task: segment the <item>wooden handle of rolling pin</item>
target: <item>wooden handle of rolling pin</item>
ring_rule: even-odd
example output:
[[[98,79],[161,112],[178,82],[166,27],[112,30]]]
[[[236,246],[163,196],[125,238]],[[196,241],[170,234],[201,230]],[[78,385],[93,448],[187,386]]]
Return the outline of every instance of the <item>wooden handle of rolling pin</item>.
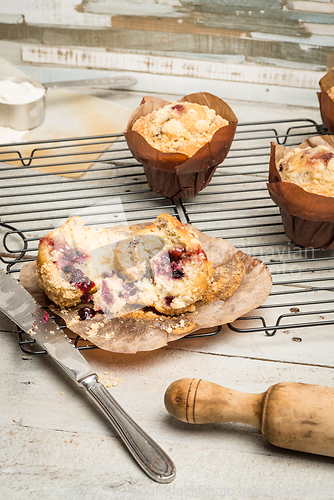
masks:
[[[264,438],[272,444],[283,448],[334,457],[334,388],[293,382],[279,383],[272,386],[264,393],[257,394],[241,393],[201,379],[194,379],[188,378],[173,382],[168,388],[165,394],[165,406],[169,413],[181,421],[196,424],[224,422],[236,422],[249,424],[259,428]]]

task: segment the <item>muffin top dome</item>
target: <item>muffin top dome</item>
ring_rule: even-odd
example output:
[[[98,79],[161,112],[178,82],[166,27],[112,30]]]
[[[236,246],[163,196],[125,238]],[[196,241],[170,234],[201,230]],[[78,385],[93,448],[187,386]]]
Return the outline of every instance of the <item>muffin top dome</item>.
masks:
[[[167,153],[183,153],[190,157],[192,156],[205,144],[210,141],[214,133],[220,128],[229,124],[229,122],[207,106],[196,103],[184,102],[173,102],[139,118],[133,125],[132,130],[140,133],[151,146],[160,151]]]
[[[283,181],[291,182],[298,185],[307,192],[329,197],[334,197],[334,149],[324,145],[320,145],[314,148],[310,147],[303,149],[297,148],[285,155],[277,164],[277,168]]]

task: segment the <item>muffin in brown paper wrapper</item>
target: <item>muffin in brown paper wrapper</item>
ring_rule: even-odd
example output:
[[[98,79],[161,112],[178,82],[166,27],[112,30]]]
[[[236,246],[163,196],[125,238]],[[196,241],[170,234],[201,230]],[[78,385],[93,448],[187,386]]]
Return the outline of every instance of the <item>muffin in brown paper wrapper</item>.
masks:
[[[334,134],[334,102],[328,94],[328,92],[334,85],[334,68],[329,70],[324,77],[322,77],[319,83],[321,90],[317,95],[318,95],[321,116],[323,123],[331,133]]]
[[[315,147],[319,145],[326,145],[334,148],[334,136],[316,136],[308,139],[296,147],[287,147],[273,143],[271,145],[271,151],[269,169],[269,181],[267,185],[269,193],[271,197],[280,210],[285,233],[290,240],[299,246],[321,249],[329,249],[334,248],[334,197],[329,197],[307,192],[302,188],[296,184],[282,180],[276,165],[285,155],[297,147],[303,149],[307,147]]]
[[[142,164],[151,190],[167,197],[175,199],[193,197],[209,183],[218,165],[223,162],[229,151],[236,131],[238,120],[231,108],[221,99],[209,93],[201,92],[185,96],[177,102],[185,101],[207,106],[229,122],[229,124],[217,130],[210,141],[203,146],[191,157],[181,153],[164,153],[154,148],[137,132],[131,129],[137,119],[171,103],[167,101],[150,96],[143,98],[142,102],[130,117],[125,135],[128,146],[135,159]]]
[[[237,249],[225,240],[206,235],[195,228],[189,225],[200,241],[214,269],[213,279],[204,297],[196,303],[196,310],[176,316],[168,316],[158,313],[151,308],[145,308],[126,315],[109,319],[100,314],[89,319],[79,320],[78,310],[85,305],[64,309],[54,306],[40,288],[36,274],[36,262],[30,262],[23,266],[20,273],[21,284],[28,290],[43,307],[47,306],[65,321],[68,329],[82,338],[107,351],[132,354],[141,351],[149,351],[158,349],[191,333],[195,333],[204,329],[211,329],[223,324],[230,323],[259,306],[266,300],[271,290],[272,282],[270,273],[266,265],[258,259],[250,256]]]

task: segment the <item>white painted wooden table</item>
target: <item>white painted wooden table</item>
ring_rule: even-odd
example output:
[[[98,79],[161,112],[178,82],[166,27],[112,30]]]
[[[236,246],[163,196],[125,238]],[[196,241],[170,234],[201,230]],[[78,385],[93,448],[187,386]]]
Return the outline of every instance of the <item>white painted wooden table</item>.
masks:
[[[197,426],[180,422],[171,417],[164,408],[164,393],[171,382],[184,377],[202,378],[243,392],[263,392],[271,385],[284,380],[334,386],[334,326],[324,327],[320,334],[314,335],[310,329],[298,331],[304,342],[292,342],[290,337],[281,333],[269,338],[262,333],[243,334],[231,332],[226,326],[216,337],[197,339],[183,339],[156,351],[129,355],[115,354],[98,350],[85,351],[84,356],[122,406],[167,452],[175,462],[177,473],[175,481],[169,485],[159,485],[148,478],[133,460],[114,431],[81,389],[74,385],[46,355],[25,355],[19,347],[15,326],[0,314],[0,381],[0,499],[96,500],[146,498],[177,499],[328,499],[334,499],[334,459],[280,449],[266,443],[257,429],[243,424],[214,424]],[[235,101],[232,106],[240,121],[265,119],[274,112],[277,118],[294,118],[305,115],[305,109],[274,105],[263,105]],[[129,107],[135,107],[140,99],[139,93],[113,93],[115,101]],[[320,122],[317,108],[308,108],[307,115]]]

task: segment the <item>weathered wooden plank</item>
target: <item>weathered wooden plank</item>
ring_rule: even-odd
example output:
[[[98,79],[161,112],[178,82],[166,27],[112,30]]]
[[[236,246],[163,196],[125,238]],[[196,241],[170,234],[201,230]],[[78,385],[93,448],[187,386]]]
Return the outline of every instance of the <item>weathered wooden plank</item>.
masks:
[[[7,40],[36,40],[36,42],[51,45],[94,47],[99,47],[125,51],[154,51],[159,50],[165,53],[182,51],[184,53],[231,55],[241,55],[253,58],[269,58],[273,60],[283,60],[301,63],[316,64],[318,68],[322,67],[326,68],[328,54],[332,52],[332,48],[328,46],[313,46],[278,40],[257,40],[247,37],[225,36],[163,32],[146,32],[141,30],[89,29],[75,29],[55,27],[31,26],[24,23],[12,25],[0,23],[0,39]]]
[[[145,0],[145,2],[141,2],[137,0],[97,0],[99,1],[82,0],[82,2],[76,6],[76,10],[82,12],[100,14],[119,15],[130,14],[147,16],[145,15],[162,16],[179,16],[179,11],[183,9],[182,1],[176,0],[162,0],[158,1],[154,0]]]
[[[296,9],[293,3],[290,11],[283,1],[269,2],[262,0],[249,0],[233,2],[229,0],[217,0],[213,2],[206,0],[198,2],[191,0],[182,0],[182,9],[176,6],[173,15],[169,16],[177,23],[183,20],[203,29],[211,27],[251,32],[260,32],[287,34],[291,36],[307,36],[308,32],[303,23],[315,24],[334,25],[334,18],[332,9],[317,11],[313,9]],[[163,21],[167,16],[155,16],[154,11],[147,13],[145,9],[138,9],[137,4],[131,2],[127,3],[127,10],[120,9],[119,2],[105,2],[101,0],[97,2],[84,2],[79,8],[84,12],[109,13],[113,18],[113,23],[118,22],[116,17],[124,17],[130,24],[134,19],[147,24],[151,18],[151,24],[156,25],[155,31],[158,26],[163,26]],[[131,23],[127,28],[131,29]]]
[[[312,23],[304,23],[304,28],[311,34],[326,36],[330,36],[333,37],[333,41],[330,45],[334,46],[334,26],[332,25],[328,25]]]
[[[192,12],[180,19],[168,18],[160,18],[152,16],[143,17],[137,16],[118,16],[112,17],[112,24],[113,28],[124,29],[141,29],[147,31],[164,31],[199,34],[226,35],[250,36],[252,32],[274,33],[282,35],[301,37],[309,37],[310,33],[306,27],[298,22],[287,20],[279,22],[258,16],[252,19],[243,16],[237,17],[234,15],[215,15],[203,13]]]
[[[192,1],[183,0],[186,4],[190,14],[194,16],[194,13],[210,14],[221,18],[224,26],[226,16],[233,18],[236,24],[247,20],[251,27],[253,23],[266,22],[270,25],[275,21],[283,24],[283,22],[292,23],[317,22],[315,23],[334,24],[334,16],[329,13],[323,13],[298,11],[285,9],[274,9],[270,10],[258,8],[250,10],[244,9],[238,11],[238,3],[231,7],[222,6],[215,3],[196,3]],[[184,17],[187,17],[185,13]]]
[[[174,76],[182,76],[231,82],[238,82],[267,85],[280,85],[286,87],[294,87],[300,89],[317,89],[319,80],[323,76],[322,72],[294,69],[287,69],[271,66],[223,63],[212,61],[198,60],[182,58],[164,57],[127,53],[127,54],[79,48],[66,48],[24,45],[21,52],[23,61],[35,64],[64,65],[81,67],[100,68],[119,71],[134,71],[145,73]]]
[[[167,18],[151,16],[142,17],[134,16],[120,16],[111,17],[113,29],[117,29],[136,30],[140,29],[144,31],[153,31],[179,33],[189,33],[206,35],[227,36],[246,36],[246,30],[232,29],[228,29],[221,27],[212,27],[203,24],[200,19],[196,19],[192,20],[179,18]]]
[[[181,0],[183,5],[187,5],[191,4],[196,5],[217,5],[225,7],[233,7],[236,9],[257,8],[258,9],[273,10],[282,9],[285,2],[281,0],[239,0],[235,1],[231,0],[202,0],[195,2],[192,0]]]
[[[76,11],[76,0],[55,0],[51,1],[43,0],[24,0],[20,1],[6,0],[0,0],[0,16],[3,23],[10,16],[19,16],[22,22],[23,16],[27,23],[50,25],[63,25],[76,27],[81,26],[89,26],[110,27],[110,15],[85,13]]]
[[[294,0],[287,0],[286,5],[287,8],[293,10],[313,12],[329,14],[334,14],[334,3],[329,0],[321,2],[322,1],[316,1]]]

